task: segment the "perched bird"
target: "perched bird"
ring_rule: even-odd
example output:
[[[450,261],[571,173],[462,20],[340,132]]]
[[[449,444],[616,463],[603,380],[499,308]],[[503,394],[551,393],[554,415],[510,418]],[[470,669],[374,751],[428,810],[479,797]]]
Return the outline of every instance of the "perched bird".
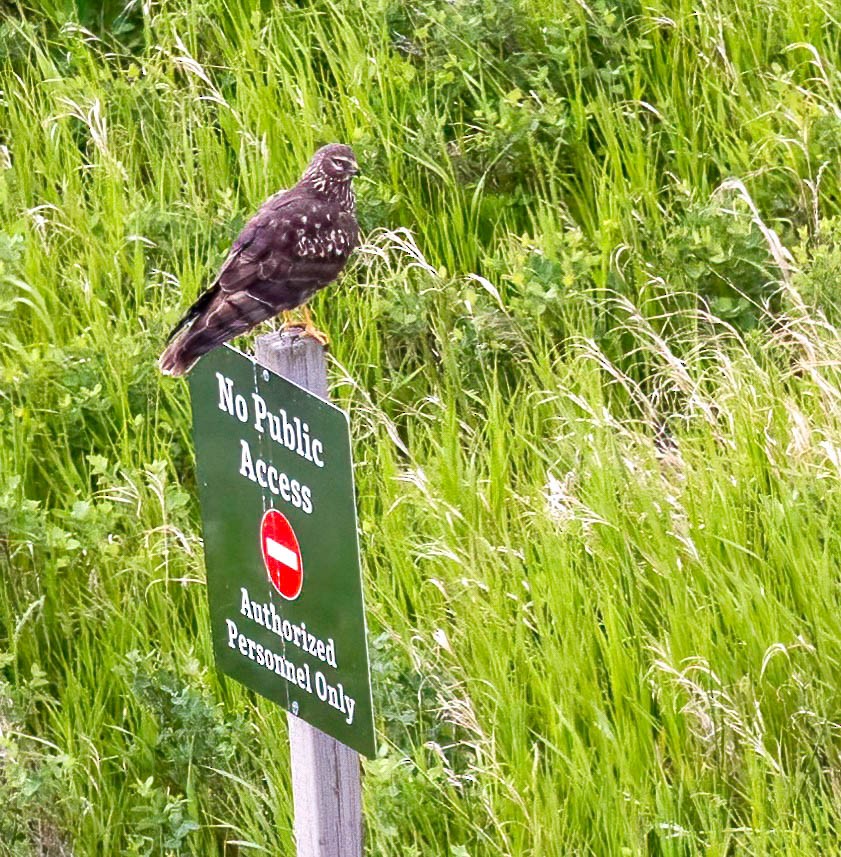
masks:
[[[176,376],[186,374],[200,357],[224,342],[244,333],[263,321],[302,305],[339,275],[360,240],[351,178],[359,172],[352,148],[341,144],[331,144],[318,149],[297,185],[269,198],[244,228],[234,243],[214,283],[198,298],[172,332],[159,362],[162,373]],[[315,329],[305,309],[306,332],[326,343],[326,336]]]

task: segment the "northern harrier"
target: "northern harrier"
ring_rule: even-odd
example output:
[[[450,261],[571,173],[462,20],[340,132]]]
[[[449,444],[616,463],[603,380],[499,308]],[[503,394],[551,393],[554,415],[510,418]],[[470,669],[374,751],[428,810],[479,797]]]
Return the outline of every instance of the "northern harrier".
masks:
[[[318,149],[297,185],[270,197],[244,228],[234,243],[215,281],[195,302],[172,332],[159,362],[162,373],[172,375],[184,375],[201,356],[224,342],[244,333],[262,321],[302,305],[317,291],[335,280],[359,242],[352,179],[359,171],[352,148],[339,144],[331,144]],[[306,332],[323,338],[314,328],[305,309]]]

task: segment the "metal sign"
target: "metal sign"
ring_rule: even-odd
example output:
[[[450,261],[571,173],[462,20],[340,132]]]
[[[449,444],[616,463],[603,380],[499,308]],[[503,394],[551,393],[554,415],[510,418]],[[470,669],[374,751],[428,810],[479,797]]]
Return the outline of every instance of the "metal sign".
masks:
[[[375,749],[367,641],[359,561],[349,428],[345,413],[226,345],[203,357],[189,376],[207,571],[207,584],[215,657],[220,670],[361,753],[373,758]]]

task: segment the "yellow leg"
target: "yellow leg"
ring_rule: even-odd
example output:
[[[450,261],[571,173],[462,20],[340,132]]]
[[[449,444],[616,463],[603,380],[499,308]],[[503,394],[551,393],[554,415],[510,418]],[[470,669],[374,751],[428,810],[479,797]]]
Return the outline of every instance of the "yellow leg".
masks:
[[[294,328],[301,329],[305,326],[302,321],[293,310],[286,310],[281,313],[282,322],[280,326],[280,331],[286,331]]]
[[[315,339],[323,346],[329,345],[329,338],[327,334],[316,327],[313,321],[309,307],[305,305],[302,310],[304,325],[304,330],[305,334]]]

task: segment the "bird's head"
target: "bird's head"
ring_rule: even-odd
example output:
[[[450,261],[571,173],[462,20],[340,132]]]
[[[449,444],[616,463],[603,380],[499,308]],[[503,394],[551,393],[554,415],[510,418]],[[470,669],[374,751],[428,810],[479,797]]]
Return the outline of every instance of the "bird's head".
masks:
[[[359,173],[358,165],[353,151],[349,146],[342,144],[329,144],[319,149],[313,157],[303,176],[302,181],[312,186],[315,190],[328,196],[345,196],[348,192],[353,177]]]
[[[318,150],[313,158],[313,164],[318,163],[322,171],[333,180],[348,181],[360,171],[353,151],[349,146],[342,144],[329,144]]]

